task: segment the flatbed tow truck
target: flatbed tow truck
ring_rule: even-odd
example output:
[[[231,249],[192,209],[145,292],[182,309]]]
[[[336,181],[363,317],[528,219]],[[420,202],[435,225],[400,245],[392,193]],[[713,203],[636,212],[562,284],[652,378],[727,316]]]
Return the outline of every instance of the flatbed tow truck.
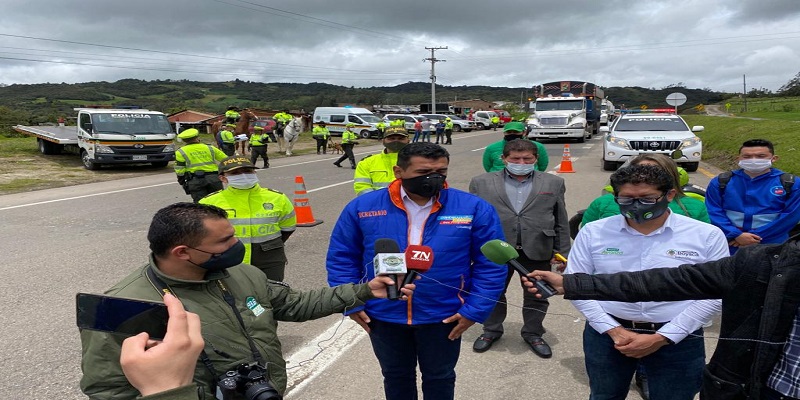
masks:
[[[141,109],[120,109],[76,108],[78,112],[77,126],[29,126],[17,125],[12,128],[16,131],[37,138],[38,146],[41,153],[47,155],[61,154],[65,150],[79,154],[86,169],[95,170],[104,164],[134,164],[149,163],[156,167],[166,167],[170,161],[174,160],[174,133],[165,115],[160,112]]]

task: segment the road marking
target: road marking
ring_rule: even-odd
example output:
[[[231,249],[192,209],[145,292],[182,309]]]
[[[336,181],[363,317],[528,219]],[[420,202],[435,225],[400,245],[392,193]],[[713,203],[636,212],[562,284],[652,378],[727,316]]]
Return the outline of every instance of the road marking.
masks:
[[[343,321],[335,323],[315,338],[306,343],[295,352],[286,358],[287,370],[287,393],[284,399],[298,398],[304,388],[312,381],[335,362],[352,347],[368,336],[363,328],[349,318],[343,316]]]
[[[709,171],[703,168],[698,168],[698,170],[696,170],[709,178],[713,178],[717,175],[715,175]]]
[[[71,200],[86,198],[104,195],[124,192],[136,190],[163,186],[176,184],[178,182],[171,182],[167,183],[157,184],[125,189],[117,190],[86,195],[63,198],[31,203],[23,204],[19,205],[0,208],[0,211],[19,208],[52,203]]]

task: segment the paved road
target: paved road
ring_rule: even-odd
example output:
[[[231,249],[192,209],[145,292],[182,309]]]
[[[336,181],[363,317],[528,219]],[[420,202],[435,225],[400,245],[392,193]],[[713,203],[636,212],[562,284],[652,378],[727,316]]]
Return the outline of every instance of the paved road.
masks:
[[[148,254],[145,235],[151,217],[157,209],[174,202],[188,200],[170,172],[164,174],[27,193],[0,196],[0,254],[4,255],[6,277],[0,283],[0,352],[5,356],[0,371],[0,397],[16,399],[83,399],[77,387],[80,376],[80,346],[74,320],[74,297],[77,292],[101,292],[142,264]],[[489,352],[481,355],[471,352],[471,343],[479,333],[478,325],[466,332],[458,375],[458,399],[545,398],[580,399],[588,397],[579,339],[583,324],[577,312],[564,300],[556,299],[545,322],[549,330],[546,339],[553,345],[555,356],[547,361],[535,357],[516,334],[521,325],[521,316],[510,307],[507,335]],[[289,399],[382,399],[380,373],[364,334],[337,315],[315,321],[281,324],[279,332],[289,364],[292,383]],[[327,240],[342,206],[352,197],[352,170],[331,166],[335,156],[310,155],[270,160],[273,168],[258,172],[263,185],[292,194],[296,175],[304,176],[315,218],[326,222],[314,228],[299,228],[287,244],[289,261],[286,280],[295,288],[307,289],[325,285],[324,258]],[[568,207],[571,213],[587,205],[599,192],[609,173],[600,171],[600,140],[596,137],[584,144],[571,144],[575,174],[562,174],[567,181]],[[452,156],[449,184],[465,190],[471,177],[483,172],[480,160],[483,148],[500,137],[500,132],[480,131],[454,135],[454,144],[447,147]],[[564,146],[560,143],[546,143],[551,160],[550,170],[558,166]],[[363,156],[379,150],[378,146],[359,146],[356,153]],[[515,305],[522,304],[518,291],[512,290],[508,300]],[[694,174],[703,186],[708,180],[700,174]]]

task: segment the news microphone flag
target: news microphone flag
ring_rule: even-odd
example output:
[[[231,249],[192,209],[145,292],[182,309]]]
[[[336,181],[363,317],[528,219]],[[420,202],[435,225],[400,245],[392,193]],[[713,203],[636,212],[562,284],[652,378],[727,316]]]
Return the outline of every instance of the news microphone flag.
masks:
[[[405,254],[400,252],[398,243],[392,239],[382,238],[375,241],[374,248],[375,255],[373,260],[374,276],[388,276],[395,281],[395,285],[387,286],[387,298],[391,300],[396,300],[399,298],[398,289],[398,274],[403,274],[407,272],[405,260]]]
[[[431,267],[433,263],[433,250],[429,246],[421,245],[410,245],[406,248],[405,255],[405,259],[408,272],[402,283],[401,288],[407,284],[413,283],[419,273],[428,271]]]
[[[514,268],[520,275],[526,276],[530,272],[516,260],[520,255],[513,246],[501,240],[496,239],[489,241],[482,245],[480,249],[483,255],[496,264],[505,264]],[[558,293],[556,290],[546,282],[538,280],[530,279],[535,284],[542,299],[547,298]]]

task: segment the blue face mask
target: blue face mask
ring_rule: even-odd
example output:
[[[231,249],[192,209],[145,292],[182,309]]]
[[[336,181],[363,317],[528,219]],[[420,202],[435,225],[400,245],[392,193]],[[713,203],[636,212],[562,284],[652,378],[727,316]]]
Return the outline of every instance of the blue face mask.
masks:
[[[531,174],[535,169],[536,164],[526,164],[506,163],[506,169],[510,174],[519,176]]]
[[[212,255],[208,260],[200,264],[196,264],[190,260],[189,262],[199,267],[207,270],[211,272],[219,271],[241,264],[244,258],[246,251],[244,244],[239,240],[237,240],[236,244],[221,253],[212,253],[189,246],[186,246],[201,252]]]

